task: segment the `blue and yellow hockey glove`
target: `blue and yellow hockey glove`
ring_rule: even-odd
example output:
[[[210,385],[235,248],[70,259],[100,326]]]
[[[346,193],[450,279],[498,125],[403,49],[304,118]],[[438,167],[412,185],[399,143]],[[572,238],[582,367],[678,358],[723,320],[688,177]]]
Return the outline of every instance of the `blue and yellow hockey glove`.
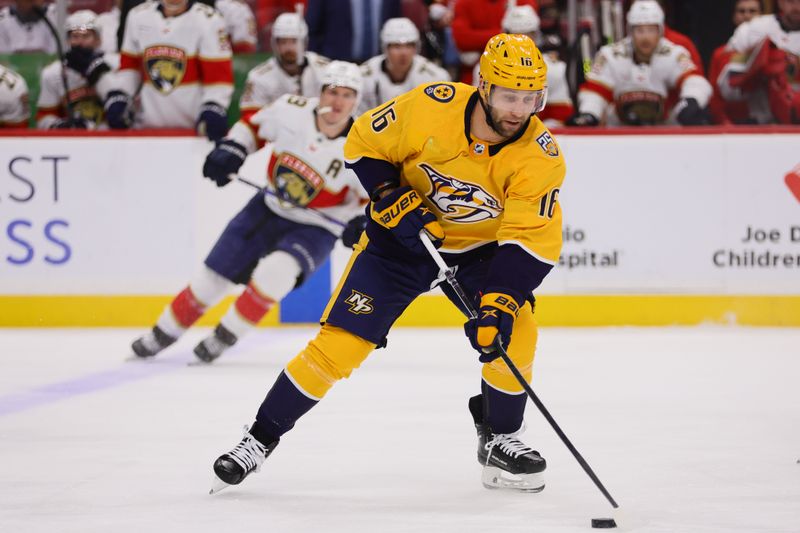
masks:
[[[480,353],[479,362],[488,363],[499,357],[500,354],[495,345],[495,339],[499,335],[501,345],[506,350],[509,344],[515,320],[519,313],[519,307],[514,298],[506,294],[494,292],[481,296],[478,318],[469,320],[464,326],[465,332],[469,339],[472,346]]]
[[[381,199],[373,202],[370,212],[373,221],[392,232],[393,236],[405,247],[419,254],[425,254],[426,250],[419,237],[419,232],[424,229],[436,247],[441,246],[445,236],[443,230],[436,217],[422,202],[420,193],[407,185],[393,190]]]

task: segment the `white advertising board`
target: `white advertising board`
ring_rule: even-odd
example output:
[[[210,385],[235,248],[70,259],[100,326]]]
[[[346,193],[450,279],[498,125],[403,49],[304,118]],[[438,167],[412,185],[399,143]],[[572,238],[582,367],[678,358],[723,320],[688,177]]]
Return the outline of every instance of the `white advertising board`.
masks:
[[[560,198],[565,216],[565,245],[561,263],[540,287],[539,294],[800,294],[800,191],[791,192],[784,178],[800,161],[800,135],[776,134],[768,135],[722,135],[560,136],[559,141],[567,159],[568,173]],[[221,189],[201,177],[202,161],[212,145],[202,139],[178,137],[4,138],[0,141],[0,295],[71,294],[142,295],[171,294],[185,284],[227,222],[254,192],[240,183]],[[242,174],[263,182],[266,153],[249,158]],[[334,255],[332,276],[337,279],[349,254],[339,246]]]

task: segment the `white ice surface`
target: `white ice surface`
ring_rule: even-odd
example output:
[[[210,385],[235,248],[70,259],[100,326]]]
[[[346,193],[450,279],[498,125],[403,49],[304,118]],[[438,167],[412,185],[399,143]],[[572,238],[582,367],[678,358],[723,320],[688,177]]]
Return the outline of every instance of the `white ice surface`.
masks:
[[[390,334],[389,348],[375,352],[350,380],[338,384],[282,441],[261,472],[215,496],[209,496],[212,460],[238,442],[243,424],[250,424],[262,398],[287,360],[313,335],[315,328],[260,329],[210,367],[187,366],[193,346],[207,330],[195,331],[151,362],[125,362],[135,330],[0,330],[0,532],[194,532],[588,532],[591,517],[610,516],[610,507],[531,403],[528,408],[526,440],[548,458],[547,487],[540,495],[488,491],[481,486],[474,428],[465,404],[479,386],[479,366],[458,329],[397,329]],[[541,329],[533,388],[623,508],[629,532],[800,532],[800,329],[702,328]]]

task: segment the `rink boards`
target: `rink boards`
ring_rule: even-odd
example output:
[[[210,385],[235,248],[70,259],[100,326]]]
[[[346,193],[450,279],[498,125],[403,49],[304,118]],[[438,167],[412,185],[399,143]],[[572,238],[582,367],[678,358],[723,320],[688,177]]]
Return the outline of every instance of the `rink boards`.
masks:
[[[667,129],[659,134],[623,131],[613,135],[558,135],[569,169],[560,198],[564,214],[564,247],[561,262],[537,292],[539,322],[546,325],[685,324],[713,322],[800,326],[800,134],[789,131],[722,133],[717,130],[697,130],[690,135]],[[0,326],[142,326],[150,324],[172,295],[185,285],[226,223],[254,192],[236,182],[221,190],[201,177],[200,169],[211,144],[202,139],[166,134],[159,136],[88,137],[64,136],[0,137]],[[264,322],[269,325],[316,321],[349,254],[339,245],[329,263],[306,288],[289,296]],[[421,297],[399,321],[406,325],[457,325],[463,320],[439,293]],[[267,154],[262,152],[249,159],[241,173],[263,183]],[[204,320],[208,325],[219,316],[218,308]]]

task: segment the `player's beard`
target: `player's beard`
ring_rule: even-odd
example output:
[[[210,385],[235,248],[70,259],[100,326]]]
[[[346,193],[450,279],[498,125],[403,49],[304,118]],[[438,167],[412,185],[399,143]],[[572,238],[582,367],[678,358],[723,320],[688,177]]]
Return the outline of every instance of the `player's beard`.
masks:
[[[507,139],[513,137],[526,123],[525,117],[520,118],[512,117],[507,114],[501,116],[501,112],[493,107],[490,107],[491,123],[489,124],[495,132]],[[512,125],[505,122],[505,120],[519,120],[518,124]]]

